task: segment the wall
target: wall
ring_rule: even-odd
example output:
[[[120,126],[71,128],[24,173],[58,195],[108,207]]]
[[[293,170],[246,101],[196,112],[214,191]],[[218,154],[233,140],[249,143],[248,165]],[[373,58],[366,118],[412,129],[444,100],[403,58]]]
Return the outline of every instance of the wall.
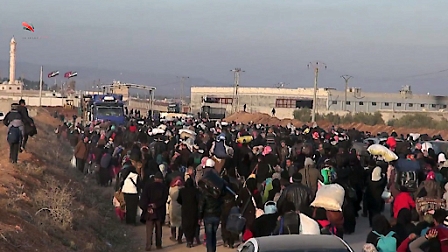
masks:
[[[283,108],[275,107],[276,99],[313,99],[314,91],[312,88],[299,88],[295,89],[273,88],[258,88],[242,87],[238,89],[239,95],[239,111],[243,111],[243,105],[246,104],[248,112],[259,112],[271,114],[272,108],[276,108],[276,115],[287,118],[292,116],[292,112],[295,108]],[[233,98],[233,93],[234,89],[230,87],[191,87],[191,107],[192,113],[197,113],[203,105],[207,105],[214,107],[226,108],[227,114],[232,112],[232,104],[203,103],[203,96],[226,98]],[[328,92],[327,90],[320,88],[317,93],[318,98],[317,103],[317,110],[322,111],[327,110],[328,105],[327,102]]]
[[[0,112],[7,113],[9,110],[10,112],[11,107],[11,103],[15,102],[11,99],[0,99]]]
[[[380,112],[382,115],[383,120],[387,123],[389,121],[393,119],[399,119],[404,116],[407,115],[412,115],[419,114],[421,113],[431,117],[436,120],[439,120],[444,119],[448,120],[448,113],[439,112],[433,111],[417,112],[413,111],[399,111],[381,110]]]

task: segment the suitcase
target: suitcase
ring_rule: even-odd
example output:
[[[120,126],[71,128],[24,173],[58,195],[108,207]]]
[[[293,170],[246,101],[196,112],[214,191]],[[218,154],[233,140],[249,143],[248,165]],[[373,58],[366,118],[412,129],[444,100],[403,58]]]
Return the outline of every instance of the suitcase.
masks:
[[[204,193],[215,198],[218,198],[223,195],[223,191],[225,190],[226,186],[225,182],[216,172],[212,171],[206,171],[198,182],[198,186],[201,190]]]

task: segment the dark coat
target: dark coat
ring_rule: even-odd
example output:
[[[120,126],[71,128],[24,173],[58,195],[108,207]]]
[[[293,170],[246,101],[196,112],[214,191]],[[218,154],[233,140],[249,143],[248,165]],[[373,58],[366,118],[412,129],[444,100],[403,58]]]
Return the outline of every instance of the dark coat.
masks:
[[[365,196],[365,198],[367,205],[367,209],[368,209],[374,212],[381,212],[384,201],[382,198],[382,194],[386,185],[386,181],[384,178],[379,181],[372,181],[370,180],[367,184]]]
[[[256,210],[254,205],[252,202],[251,194],[249,192],[247,188],[241,188],[239,192],[238,193],[238,197],[236,201],[237,206],[241,209],[243,209],[244,205],[249,201],[250,201],[247,207],[244,212],[242,212],[243,217],[246,219],[246,229],[250,230],[255,219],[255,212]],[[253,196],[258,208],[262,208],[262,199],[260,194],[255,194]]]
[[[258,237],[269,236],[273,233],[276,226],[278,217],[278,213],[273,213],[275,214],[265,214],[254,220],[251,231],[253,235],[253,237]]]
[[[187,235],[185,236],[193,237],[196,231],[196,227],[198,226],[198,213],[199,197],[200,191],[193,185],[188,186],[187,184],[185,188],[180,189],[179,194],[177,201],[182,206],[182,210],[181,214],[182,218],[182,226],[183,232]]]
[[[154,182],[150,183],[147,183],[144,188],[141,196],[139,205],[142,210],[141,220],[145,221],[148,220],[157,220],[161,221],[165,219],[166,211],[166,204],[168,197],[169,193],[168,192],[168,187],[164,183],[160,182]],[[150,204],[154,204],[153,210],[154,214],[148,214],[148,207]]]

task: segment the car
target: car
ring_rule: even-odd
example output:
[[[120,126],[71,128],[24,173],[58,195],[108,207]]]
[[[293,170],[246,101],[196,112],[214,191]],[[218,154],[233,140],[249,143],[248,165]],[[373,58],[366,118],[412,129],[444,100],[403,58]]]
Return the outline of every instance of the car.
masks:
[[[252,238],[247,241],[238,248],[237,252],[322,252],[354,252],[354,250],[344,241],[336,236],[330,235],[278,235],[274,236],[271,236]]]
[[[3,121],[5,117],[5,114],[2,112],[0,112],[0,121]]]

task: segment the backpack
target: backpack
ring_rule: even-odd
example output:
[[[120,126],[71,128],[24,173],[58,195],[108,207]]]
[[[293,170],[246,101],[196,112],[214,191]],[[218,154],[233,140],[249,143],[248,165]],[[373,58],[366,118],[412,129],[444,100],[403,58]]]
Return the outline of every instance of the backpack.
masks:
[[[396,184],[399,186],[403,186],[408,189],[408,191],[412,192],[417,190],[418,184],[418,177],[417,172],[413,171],[399,171],[396,173],[395,180]]]
[[[377,245],[378,252],[396,252],[397,248],[397,241],[395,237],[392,236],[396,233],[392,231],[391,231],[385,236],[380,234],[375,231],[371,231],[378,236],[378,240]]]
[[[10,127],[8,131],[7,140],[8,143],[11,144],[16,144],[20,142],[22,135],[22,133],[19,127]]]

